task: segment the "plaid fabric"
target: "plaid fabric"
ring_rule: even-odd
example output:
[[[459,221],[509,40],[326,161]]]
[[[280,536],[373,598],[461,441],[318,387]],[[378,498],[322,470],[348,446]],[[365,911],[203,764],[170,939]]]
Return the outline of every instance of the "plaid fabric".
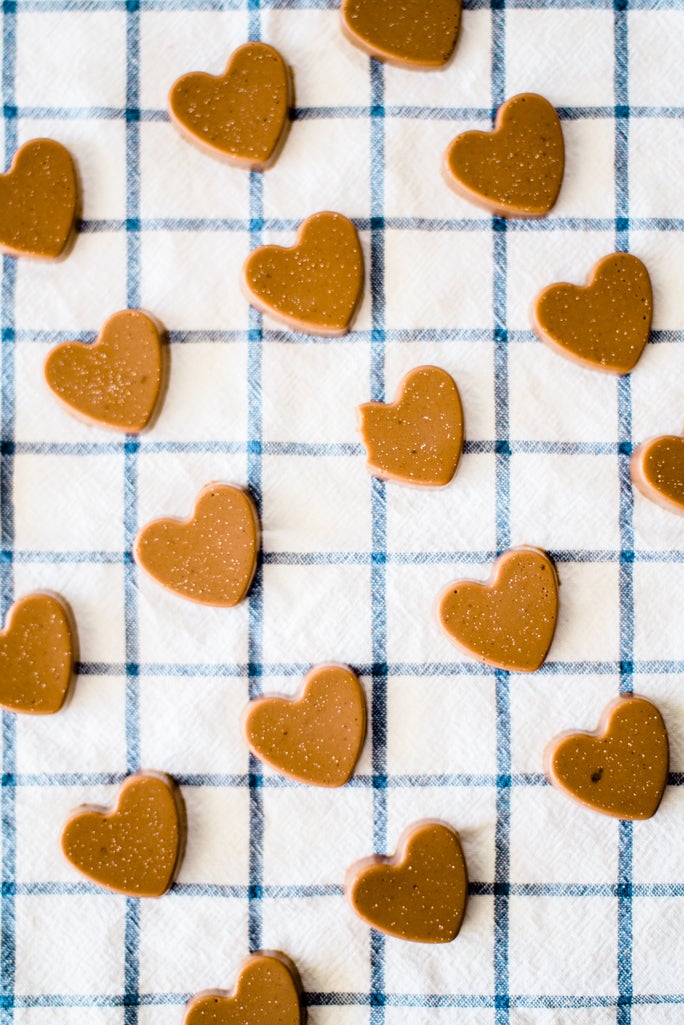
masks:
[[[627,463],[634,442],[679,429],[682,422],[684,199],[681,183],[684,5],[680,0],[467,0],[457,58],[443,74],[410,74],[371,62],[342,38],[333,0],[3,0],[2,69],[5,161],[29,137],[53,135],[74,151],[83,180],[84,222],[73,254],[58,266],[4,259],[2,269],[2,606],[34,588],[55,588],[72,603],[78,620],[82,661],[73,703],[54,720],[3,715],[0,1012],[4,1025],[163,1025],[180,1021],[185,998],[200,989],[231,985],[237,965],[251,948],[282,948],[300,965],[313,1025],[674,1025],[684,1021],[683,817],[684,807],[684,562],[681,521],[631,493]],[[140,766],[172,772],[183,786],[189,817],[189,846],[178,884],[163,900],[139,902],[108,895],[79,880],[59,854],[59,831],[70,808],[83,801],[107,803],[122,776]],[[292,132],[277,166],[262,177],[229,169],[199,154],[176,135],[165,114],[167,88],[185,70],[221,70],[230,51],[249,37],[277,45],[295,69],[297,104]],[[366,684],[373,724],[357,775],[342,792],[325,792],[288,783],[249,758],[239,735],[239,713],[250,694],[295,689],[307,667],[326,658],[351,663]],[[199,486],[213,479],[248,482],[263,508],[264,558],[248,603],[236,610],[211,610],[176,601],[135,570],[129,551],[137,526],[158,515],[187,515]],[[56,340],[94,337],[107,315],[128,305],[149,308],[171,332],[172,370],[163,414],[151,434],[129,441],[83,426],[63,413],[42,384],[41,363]],[[549,548],[560,569],[562,612],[549,662],[534,676],[508,675],[460,658],[430,617],[435,594],[460,575],[485,577],[496,552],[523,541]],[[328,207],[354,217],[370,269],[365,302],[352,335],[332,342],[289,334],[251,310],[239,292],[239,267],[250,248],[269,240],[289,244],[301,218]],[[672,744],[671,783],[655,820],[631,825],[589,814],[546,785],[540,760],[545,741],[564,728],[593,728],[608,699],[631,688],[655,699],[667,720]],[[405,824],[423,816],[444,818],[460,830],[472,880],[468,914],[458,941],[444,947],[410,945],[372,933],[347,908],[341,888],[345,866],[374,850],[390,852]],[[446,142],[466,127],[488,127],[505,96],[539,90],[560,110],[567,147],[567,171],[559,203],[550,218],[535,222],[493,220],[456,196],[439,179]],[[556,280],[581,281],[597,257],[627,247],[648,264],[655,288],[654,336],[632,377],[618,380],[582,370],[548,352],[531,335],[527,310],[538,289]],[[468,442],[457,479],[446,491],[426,494],[371,481],[353,421],[358,402],[392,396],[405,371],[431,361],[452,372],[463,394]]]

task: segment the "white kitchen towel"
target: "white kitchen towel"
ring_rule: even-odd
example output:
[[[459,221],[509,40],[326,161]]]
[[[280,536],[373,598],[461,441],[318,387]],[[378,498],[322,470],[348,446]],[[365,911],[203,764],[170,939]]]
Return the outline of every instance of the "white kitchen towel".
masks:
[[[69,599],[78,621],[82,663],[72,703],[55,718],[3,718],[0,1010],[3,1025],[181,1025],[185,999],[201,989],[228,988],[249,949],[283,949],[301,969],[312,1025],[673,1025],[684,1022],[684,521],[632,493],[627,466],[632,445],[656,434],[678,432],[684,419],[683,183],[684,3],[647,0],[467,0],[456,58],[442,73],[413,73],[373,63],[341,36],[335,0],[4,0],[2,48],[5,167],[19,143],[47,134],[71,148],[83,185],[83,220],[74,250],[62,264],[4,260],[2,282],[2,611],[20,594],[49,587]],[[83,882],[59,854],[60,827],[75,804],[110,801],[125,774],[139,767],[171,772],[183,787],[189,818],[188,850],[176,887],[161,900],[128,901]],[[308,667],[326,659],[352,664],[366,685],[371,715],[367,745],[352,783],[334,792],[291,784],[250,758],[240,735],[239,714],[251,693],[295,690]],[[188,516],[199,488],[213,479],[249,483],[263,510],[263,561],[248,603],[232,611],[201,608],[170,596],[137,570],[129,554],[136,529],[154,516]],[[217,163],[182,140],[165,114],[168,88],[186,70],[221,72],[231,51],[250,37],[278,46],[295,72],[296,105],[289,137],[276,167],[259,177]],[[561,730],[594,727],[606,702],[631,687],[658,702],[673,744],[670,783],[655,819],[632,825],[591,814],[546,784],[540,763],[545,742]],[[148,308],[170,331],[170,387],[158,423],[144,437],[126,439],[70,419],[42,384],[42,361],[59,339],[93,339],[108,315],[127,306]],[[496,553],[519,542],[548,548],[561,573],[561,616],[548,663],[535,675],[497,673],[460,655],[433,622],[434,597],[454,578],[485,578]],[[249,249],[266,241],[290,244],[302,218],[326,208],[351,216],[360,230],[368,268],[364,304],[351,335],[330,341],[292,334],[250,310],[238,282]],[[426,816],[443,818],[461,832],[472,892],[462,932],[452,945],[425,947],[375,935],[349,910],[341,891],[346,866],[364,854],[391,852],[406,824]],[[497,105],[518,91],[540,91],[560,110],[568,165],[558,205],[544,220],[501,222],[458,198],[440,179],[442,152],[458,131],[490,127]],[[634,374],[621,380],[581,369],[538,344],[529,327],[529,306],[540,288],[559,279],[582,283],[594,261],[619,247],[647,262],[656,294],[653,336]],[[403,373],[424,362],[442,366],[456,378],[464,401],[468,444],[453,485],[426,493],[370,480],[354,421],[358,403],[393,396]]]

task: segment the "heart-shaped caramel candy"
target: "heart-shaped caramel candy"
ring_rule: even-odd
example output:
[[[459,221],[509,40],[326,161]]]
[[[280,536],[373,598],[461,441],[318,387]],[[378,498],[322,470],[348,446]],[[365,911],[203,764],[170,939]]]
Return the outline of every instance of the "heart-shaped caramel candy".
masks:
[[[198,72],[186,74],[174,82],[169,95],[169,112],[172,121],[186,138],[207,153],[240,167],[256,170],[266,170],[275,161],[287,132],[291,99],[291,74],[280,53],[272,47],[261,42],[249,42],[232,53],[223,74],[219,76]]]
[[[221,483],[210,483],[201,490],[190,518],[184,521],[172,518],[154,520],[141,529],[136,538],[133,551],[136,562],[160,584],[179,596],[200,604],[222,607],[234,607],[246,597],[256,569],[260,532],[258,514],[250,494],[243,488]]]
[[[355,863],[346,871],[345,892],[354,911],[372,927],[392,936],[416,942],[443,943],[452,941],[459,932],[467,903],[468,885],[466,864],[458,835],[449,825],[438,821],[425,820],[413,824],[401,835],[396,854],[391,857],[372,856]]]
[[[368,454],[367,466],[371,473],[381,478],[407,484],[435,487],[447,485],[455,474],[463,448],[464,432],[463,412],[459,393],[455,382],[447,372],[435,366],[421,366],[408,373],[400,383],[396,401],[390,404],[375,402],[359,406],[361,435]]]
[[[261,696],[249,703],[243,717],[243,731],[247,744],[255,755],[285,775],[300,782],[325,787],[340,787],[350,778],[364,742],[366,726],[366,709],[364,693],[357,677],[348,667],[332,664],[315,667],[306,676],[299,694],[294,699],[283,696]]]
[[[300,226],[294,246],[289,248],[271,245],[261,247],[252,252],[244,263],[242,283],[249,302],[262,312],[282,322],[295,331],[328,336],[338,336],[347,333],[362,297],[364,270],[363,255],[357,231],[352,222],[339,213],[321,212],[306,219]]]
[[[547,746],[544,756],[545,771],[551,782],[581,804],[607,815],[624,819],[647,819],[654,815],[660,803],[667,780],[669,755],[667,730],[659,710],[648,699],[630,693],[615,700],[605,708],[597,732],[565,733],[553,739]]]
[[[66,700],[73,678],[76,642],[72,615],[64,600],[54,594],[38,592],[24,596],[12,605],[7,615],[5,627],[0,634],[0,707],[15,712],[44,715],[58,712]]]
[[[684,516],[684,437],[673,435],[656,437],[638,446],[633,453],[630,462],[630,471],[633,484],[645,497],[674,513]]]
[[[162,328],[153,318],[139,310],[124,310],[113,315],[106,322],[97,340],[91,345],[76,341],[63,343],[54,348],[47,357],[44,370],[47,384],[70,413],[90,423],[130,433],[140,432],[148,425],[160,397],[163,381]]]
[[[218,990],[199,993],[188,1003],[183,1025],[304,1025],[306,1018],[306,1008],[303,1002],[300,976],[293,962],[279,951],[259,951],[245,960],[240,967],[234,989],[230,991]]]
[[[380,60],[408,69],[425,70],[442,68],[450,59],[456,45],[460,26],[462,0],[382,0],[343,0],[341,11],[343,32],[350,41],[366,53]]]
[[[16,152],[9,171],[0,176],[0,251],[13,256],[27,256],[46,259],[56,259],[64,252],[73,230],[77,211],[78,188],[74,162],[68,150],[55,140],[42,138],[28,141]]]
[[[593,268],[584,287],[563,283],[553,284],[542,291],[535,301],[532,312],[532,325],[537,336],[558,353],[588,367],[616,374],[627,374],[634,368],[643,351],[648,339],[651,325],[653,302],[651,283],[647,269],[638,258],[626,253],[613,253],[601,259]]]
[[[555,567],[545,552],[535,548],[524,546],[506,551],[496,560],[490,580],[486,583],[464,580],[452,583],[439,598],[437,612],[439,623],[452,641],[468,654],[492,666],[510,671],[531,672],[539,668],[547,655],[555,632],[558,610],[558,581]]]
[[[490,132],[468,131],[456,137],[446,151],[443,169],[447,183],[457,192],[474,203],[501,217],[539,217],[548,213],[555,204],[562,182],[564,170],[564,142],[559,118],[553,106],[544,98],[536,94],[519,94],[505,102],[497,111],[494,130]]]
[[[62,835],[62,850],[68,861],[88,879],[107,889],[133,897],[159,897],[171,887],[181,863],[185,844],[186,817],[184,803],[179,789],[171,778],[162,773],[140,772],[127,777],[121,786],[115,807],[82,806],[76,809],[66,823]]]

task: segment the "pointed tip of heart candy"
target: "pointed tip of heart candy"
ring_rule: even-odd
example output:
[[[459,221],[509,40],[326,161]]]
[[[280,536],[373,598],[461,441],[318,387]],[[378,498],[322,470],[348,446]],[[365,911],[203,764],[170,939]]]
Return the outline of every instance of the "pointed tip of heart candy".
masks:
[[[592,810],[611,817],[629,820],[644,820],[652,817],[659,807],[667,781],[669,757],[669,743],[665,724],[659,709],[646,698],[634,693],[620,695],[606,706],[595,731],[567,731],[553,738],[546,746],[543,756],[544,772],[551,783],[574,801]]]
[[[80,192],[76,166],[70,151],[55,139],[38,138],[26,142],[15,152],[8,170],[0,176],[0,252],[13,257],[26,257],[41,260],[58,261],[67,257],[73,246],[80,209]]]
[[[267,1021],[277,1025],[305,1025],[307,1014],[300,974],[294,962],[286,954],[276,950],[260,950],[251,955],[242,962],[238,969],[233,990],[209,990],[198,993],[187,1002],[183,1025],[253,1025]]]
[[[681,516],[684,515],[684,436],[674,435],[664,435],[655,437],[637,446],[630,459],[630,473],[633,485],[643,496],[667,511]]]
[[[374,0],[343,0],[340,10],[341,27],[344,36],[361,51],[376,59],[403,69],[421,71],[441,70],[450,62],[457,44],[461,21],[462,0],[386,0],[381,4]]]
[[[128,776],[121,785],[115,802],[111,806],[83,805],[74,809],[64,826],[61,840],[62,852],[73,867],[89,880],[110,891],[133,897],[161,897],[173,885],[185,852],[187,821],[185,805],[181,791],[173,779],[164,772],[141,770]]]
[[[0,708],[9,712],[33,715],[52,715],[63,709],[72,695],[75,678],[75,665],[78,661],[78,637],[75,617],[69,603],[62,596],[51,591],[41,591],[25,595],[15,601],[8,611],[0,637]]]

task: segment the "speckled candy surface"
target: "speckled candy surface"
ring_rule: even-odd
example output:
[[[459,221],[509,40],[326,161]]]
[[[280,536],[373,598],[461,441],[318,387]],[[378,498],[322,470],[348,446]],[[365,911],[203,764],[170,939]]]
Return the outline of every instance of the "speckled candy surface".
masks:
[[[62,850],[68,861],[85,877],[109,890],[134,897],[159,897],[170,888],[181,862],[185,843],[185,809],[180,791],[171,778],[161,773],[140,772],[129,776],[121,786],[116,806],[112,809],[90,806],[77,808],[67,822],[62,833]]]
[[[404,68],[426,70],[441,68],[450,60],[458,39],[461,17],[462,0],[342,0],[341,15],[343,32],[352,43],[373,57]]]
[[[581,804],[609,816],[637,820],[651,818],[659,806],[667,780],[669,753],[668,737],[664,721],[657,707],[645,698],[631,694],[617,699],[606,708],[597,731],[562,734],[550,742],[544,754],[545,770],[551,782]]]
[[[432,487],[448,485],[455,473],[462,453],[464,434],[463,410],[457,386],[452,377],[443,369],[432,366],[420,366],[401,379],[396,402],[386,404],[377,402],[365,404],[359,407],[360,430],[368,458],[367,464],[370,474],[400,483]]]
[[[7,615],[5,626],[0,635],[0,706],[9,711],[40,715],[53,714],[61,709],[67,697],[73,678],[73,667],[75,655],[75,639],[71,614],[63,599],[54,594],[37,592],[20,598],[11,607]]]
[[[495,562],[492,575],[488,583],[465,580],[454,582],[440,596],[436,610],[439,623],[452,641],[466,653],[495,667],[511,671],[532,672],[539,668],[545,659],[554,636],[558,612],[558,580],[555,567],[544,551],[530,547],[518,547],[504,552]]]
[[[654,438],[638,446],[633,453],[630,462],[630,471],[633,484],[644,496],[669,511],[684,516],[684,437],[675,435],[666,435]]]
[[[409,941],[427,943],[444,943],[452,941],[460,930],[467,902],[468,884],[466,864],[458,835],[451,827],[442,822],[426,820],[413,824],[405,830],[400,839],[396,854],[389,858],[376,855],[358,862],[348,869],[345,882],[345,891],[353,910],[371,926],[390,935]]]
[[[249,42],[232,53],[223,74],[216,76],[202,72],[194,72],[184,75],[173,84],[169,96],[169,112],[172,121],[188,140],[210,155],[247,169],[264,170],[273,164],[283,143],[289,124],[289,111],[292,95],[290,71],[280,53],[272,47],[262,42]]]
[[[141,529],[136,538],[133,551],[137,563],[160,584],[179,596],[200,604],[222,607],[234,607],[246,597],[256,568],[260,531],[257,509],[248,491],[230,484],[212,483],[203,488],[198,497],[192,515],[185,522],[174,518],[164,518],[153,521]]]
[[[56,259],[63,253],[71,236],[76,216],[78,197],[76,172],[73,160],[68,150],[56,140],[41,138],[26,142],[15,154],[9,171],[0,176],[0,251],[13,256],[27,256],[45,259]]]

